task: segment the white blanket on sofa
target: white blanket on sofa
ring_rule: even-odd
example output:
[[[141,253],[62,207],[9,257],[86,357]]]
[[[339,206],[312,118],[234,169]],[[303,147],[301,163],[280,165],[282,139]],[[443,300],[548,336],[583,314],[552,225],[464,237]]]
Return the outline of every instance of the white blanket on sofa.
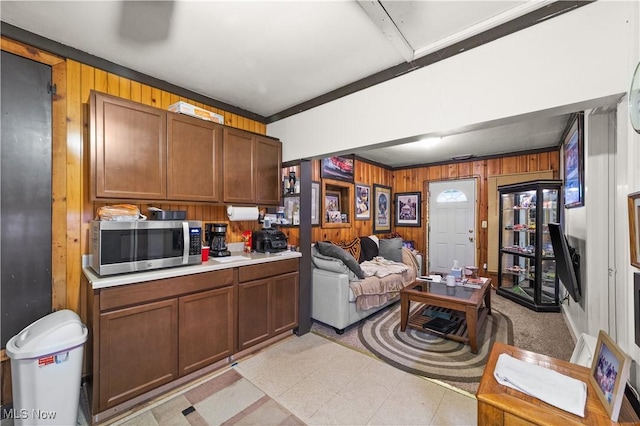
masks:
[[[383,278],[391,274],[401,273],[406,271],[409,269],[407,265],[389,260],[382,257],[375,257],[370,261],[363,261],[360,265],[365,274],[366,277],[375,276],[379,278]]]

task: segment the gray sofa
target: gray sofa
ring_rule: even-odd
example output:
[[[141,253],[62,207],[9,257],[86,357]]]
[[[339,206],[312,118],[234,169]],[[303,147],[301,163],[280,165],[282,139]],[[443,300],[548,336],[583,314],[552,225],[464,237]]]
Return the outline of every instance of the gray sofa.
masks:
[[[373,288],[384,288],[385,282],[389,288],[388,282],[395,279],[392,289],[403,288],[413,282],[421,269],[422,257],[405,248],[401,248],[402,263],[408,266],[408,271],[383,278],[371,276],[359,280],[352,271],[338,261],[327,266],[325,261],[319,263],[319,255],[316,247],[312,247],[313,258],[312,287],[312,304],[311,315],[312,319],[333,327],[338,334],[342,334],[345,328],[377,312],[398,300],[399,296],[397,291],[373,290],[381,295],[360,295],[356,298],[355,293],[362,293],[361,287],[366,284],[373,285]],[[369,302],[365,303],[356,299],[364,296],[372,296]]]

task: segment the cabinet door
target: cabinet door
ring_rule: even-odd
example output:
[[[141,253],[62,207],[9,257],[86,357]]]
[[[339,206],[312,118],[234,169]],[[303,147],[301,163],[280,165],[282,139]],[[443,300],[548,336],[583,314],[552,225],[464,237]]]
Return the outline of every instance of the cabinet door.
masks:
[[[94,92],[91,98],[91,160],[92,182],[95,186],[93,193],[94,197],[145,199],[166,199],[166,113],[162,110],[119,98]]]
[[[199,293],[179,298],[179,375],[185,375],[233,354],[235,344],[234,339],[235,335],[233,286]]]
[[[271,301],[270,282],[269,278],[240,284],[238,296],[238,349],[243,350],[270,337],[271,324],[270,305]]]
[[[167,145],[167,198],[173,200],[203,201],[214,202],[221,201],[221,169],[222,147],[222,127],[213,123],[195,118],[168,112],[167,117],[168,140]]]
[[[283,275],[278,277],[274,277],[272,285],[272,321],[273,327],[272,334],[276,335],[282,332],[295,328],[298,324],[298,300],[299,274],[296,272]]]
[[[255,203],[256,197],[256,148],[255,139],[252,134],[238,130],[225,128],[223,134],[223,192],[224,202],[235,203]]]
[[[178,305],[177,298],[100,314],[100,369],[94,374],[99,374],[100,410],[109,408],[171,381],[177,379],[177,335]]]
[[[281,156],[282,151],[281,142],[264,138],[256,137],[256,146],[257,156],[256,160],[258,173],[257,172],[256,191],[256,204],[270,204],[279,205],[281,201],[281,165],[282,161]]]

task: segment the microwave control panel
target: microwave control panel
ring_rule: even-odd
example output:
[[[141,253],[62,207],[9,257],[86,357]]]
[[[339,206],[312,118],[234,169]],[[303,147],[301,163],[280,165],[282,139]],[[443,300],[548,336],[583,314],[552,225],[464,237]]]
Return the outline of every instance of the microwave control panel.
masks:
[[[189,228],[190,235],[190,239],[189,237],[190,243],[189,254],[194,255],[201,254],[202,241],[201,234],[201,228]]]

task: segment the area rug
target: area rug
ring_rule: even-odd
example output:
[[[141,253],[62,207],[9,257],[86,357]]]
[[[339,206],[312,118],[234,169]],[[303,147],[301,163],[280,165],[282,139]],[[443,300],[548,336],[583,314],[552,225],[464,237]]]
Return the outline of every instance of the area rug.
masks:
[[[398,369],[414,374],[444,381],[468,391],[475,391],[480,380],[492,346],[495,341],[513,345],[513,326],[510,320],[497,310],[492,309],[492,315],[488,316],[480,331],[477,354],[472,353],[470,346],[426,332],[409,328],[404,332],[400,332],[400,305],[396,304],[389,309],[360,324],[358,331],[359,339],[372,354]],[[410,315],[425,308],[420,304],[413,304]]]
[[[313,323],[311,331],[351,348],[378,358],[404,371],[416,370],[411,372],[444,383],[471,393],[476,393],[482,371],[486,362],[487,352],[494,341],[500,341],[520,348],[567,361],[570,359],[575,343],[566,324],[562,313],[547,313],[535,312],[492,292],[492,314],[483,326],[478,354],[471,354],[468,346],[409,329],[408,337],[399,328],[399,302],[346,329],[342,335],[337,335],[334,329],[318,322]]]

